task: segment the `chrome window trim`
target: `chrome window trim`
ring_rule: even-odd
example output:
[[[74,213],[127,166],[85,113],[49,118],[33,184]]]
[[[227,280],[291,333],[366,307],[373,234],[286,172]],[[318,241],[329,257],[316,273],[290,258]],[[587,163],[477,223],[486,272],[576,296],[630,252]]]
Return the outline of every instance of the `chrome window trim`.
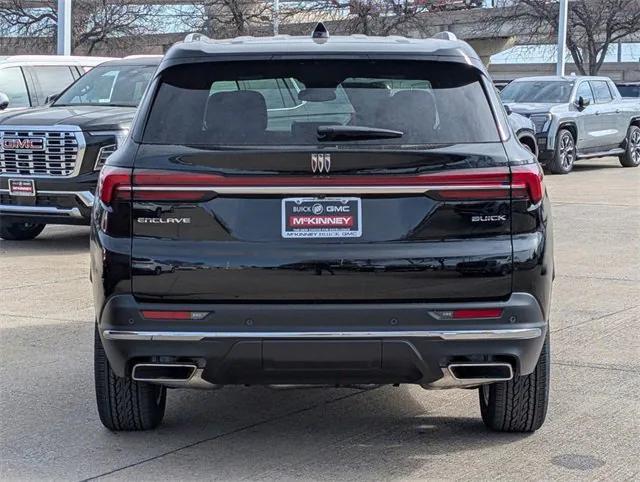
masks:
[[[5,173],[0,173],[0,177],[7,178],[58,179],[67,179],[75,177],[79,174],[84,160],[84,156],[86,149],[86,140],[80,127],[75,125],[10,125],[0,124],[0,142],[3,140],[5,131],[30,131],[69,132],[74,132],[78,145],[78,150],[74,169],[69,175],[63,176],[52,175],[32,174],[25,175],[21,174]]]

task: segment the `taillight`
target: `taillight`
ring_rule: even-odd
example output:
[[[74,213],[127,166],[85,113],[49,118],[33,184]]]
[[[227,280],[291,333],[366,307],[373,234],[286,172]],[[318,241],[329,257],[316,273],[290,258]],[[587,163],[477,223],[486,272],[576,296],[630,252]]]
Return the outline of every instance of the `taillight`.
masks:
[[[100,172],[98,184],[98,195],[101,201],[106,204],[111,204],[113,201],[130,199],[132,173],[131,169],[112,166],[104,166]]]
[[[528,165],[514,166],[511,168],[512,172],[512,195],[514,199],[528,199],[534,204],[538,204],[544,196],[543,172],[538,164],[526,164]]]
[[[209,174],[183,172],[163,171],[137,170],[133,177],[133,200],[142,201],[183,201],[198,202],[210,199],[216,195],[212,188],[216,185],[216,181],[220,176]]]
[[[500,169],[492,168],[451,170],[439,173],[412,175],[379,175],[271,176],[230,176],[215,174],[172,171],[136,170],[133,174],[127,169],[106,166],[103,170],[100,179],[100,197],[106,204],[120,198],[142,201],[183,201],[197,202],[209,199],[219,194],[229,194],[233,195],[325,193],[332,194],[348,193],[375,194],[392,194],[396,193],[421,194],[443,201],[457,201],[527,199],[534,204],[540,202],[544,194],[541,168],[536,164],[526,165]]]

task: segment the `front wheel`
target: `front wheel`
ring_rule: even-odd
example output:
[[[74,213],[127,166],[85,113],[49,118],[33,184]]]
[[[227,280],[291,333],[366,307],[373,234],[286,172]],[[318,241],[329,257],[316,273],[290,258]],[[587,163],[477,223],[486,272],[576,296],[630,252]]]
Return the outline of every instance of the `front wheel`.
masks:
[[[97,404],[100,420],[107,429],[114,431],[136,431],[152,429],[160,424],[164,416],[166,401],[166,388],[162,386],[143,382],[138,382],[129,377],[118,377],[113,371],[107,358],[96,326],[95,330],[94,353],[94,364],[95,386]]]
[[[549,338],[548,333],[539,360],[533,372],[528,375],[514,377],[511,381],[480,386],[479,393],[481,413],[483,421],[487,427],[495,431],[504,432],[534,432],[542,426],[546,417],[549,395],[550,361]]]
[[[552,160],[548,164],[548,169],[554,174],[568,174],[573,168],[576,157],[576,149],[575,140],[572,133],[568,130],[564,129],[560,129],[557,135],[554,155]]]
[[[630,126],[627,136],[625,153],[620,158],[620,162],[623,167],[637,167],[640,163],[640,127],[636,126]]]
[[[25,222],[18,222],[20,223],[0,221],[0,238],[7,240],[14,240],[18,241],[34,239],[36,237],[42,232],[46,225],[44,224],[37,224]]]

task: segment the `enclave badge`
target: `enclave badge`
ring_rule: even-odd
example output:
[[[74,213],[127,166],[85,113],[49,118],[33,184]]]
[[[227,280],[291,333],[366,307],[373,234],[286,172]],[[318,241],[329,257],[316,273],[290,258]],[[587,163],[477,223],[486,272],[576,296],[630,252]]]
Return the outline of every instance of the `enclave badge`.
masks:
[[[136,219],[138,223],[147,224],[191,224],[191,218],[152,218],[140,217]]]

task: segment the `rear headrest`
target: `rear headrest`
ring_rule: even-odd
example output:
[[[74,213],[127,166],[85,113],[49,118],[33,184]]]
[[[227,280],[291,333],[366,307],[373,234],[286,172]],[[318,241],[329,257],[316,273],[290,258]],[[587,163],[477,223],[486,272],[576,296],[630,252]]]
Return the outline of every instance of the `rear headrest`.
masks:
[[[403,139],[412,142],[425,142],[431,140],[433,136],[433,132],[437,117],[437,109],[433,95],[427,91],[419,90],[406,90],[397,92],[385,103],[386,107],[381,114],[384,117],[386,126],[391,129],[395,129],[403,131],[405,135]]]
[[[232,91],[214,93],[209,98],[205,118],[206,130],[216,137],[224,139],[231,138],[235,140],[241,140],[246,137],[250,140],[252,136],[263,133],[266,129],[268,120],[266,103],[264,97],[257,91]]]

